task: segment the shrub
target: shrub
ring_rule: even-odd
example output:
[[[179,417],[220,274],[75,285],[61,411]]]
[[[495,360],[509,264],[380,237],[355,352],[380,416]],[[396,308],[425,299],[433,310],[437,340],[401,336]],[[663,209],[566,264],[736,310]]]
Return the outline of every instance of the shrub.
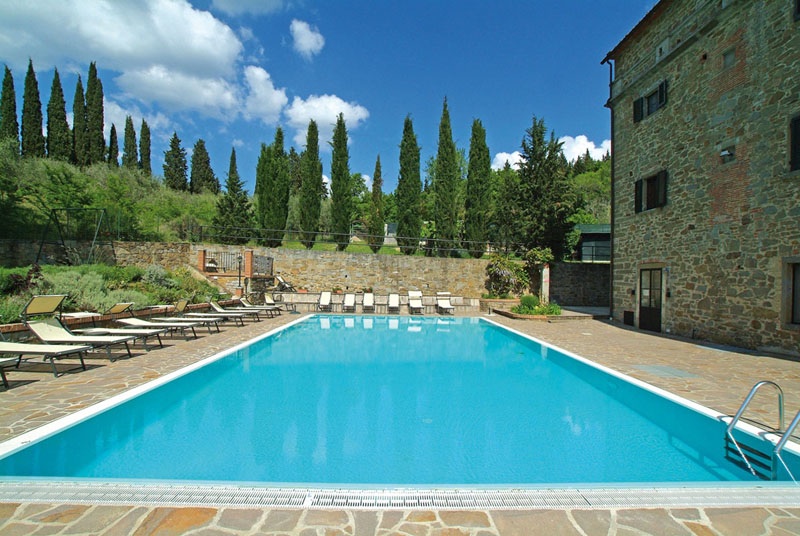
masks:
[[[147,285],[160,287],[173,288],[177,286],[177,282],[171,278],[169,276],[168,272],[162,267],[158,265],[149,265],[145,271],[143,276],[143,280]]]
[[[522,293],[525,289],[529,287],[530,281],[527,273],[522,265],[509,259],[510,258],[500,255],[493,255],[486,269],[487,277],[485,287],[489,292],[490,296],[499,296],[518,295]]]
[[[518,314],[529,315],[539,315],[556,316],[561,314],[561,307],[557,304],[553,302],[548,304],[540,304],[538,297],[531,295],[525,295],[520,300],[520,305],[511,308],[511,312]]]
[[[520,307],[529,309],[533,309],[539,305],[540,301],[538,297],[534,295],[525,295],[520,298]]]

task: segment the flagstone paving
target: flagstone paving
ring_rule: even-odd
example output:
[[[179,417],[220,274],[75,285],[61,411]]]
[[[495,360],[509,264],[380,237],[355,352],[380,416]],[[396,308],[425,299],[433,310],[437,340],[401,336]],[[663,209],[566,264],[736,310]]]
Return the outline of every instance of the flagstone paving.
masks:
[[[8,502],[0,504],[0,534],[181,534],[216,535],[251,534],[317,536],[350,535],[469,536],[550,534],[654,534],[719,535],[800,534],[800,504],[795,508],[763,507],[636,508],[445,511],[333,509],[329,510],[149,505],[90,505]],[[734,413],[753,384],[762,378],[776,381],[785,391],[787,420],[800,409],[800,363],[761,354],[649,334],[615,324],[593,320],[546,323],[491,316],[492,320],[724,413]],[[89,358],[90,370],[69,372],[54,379],[47,364],[24,365],[22,370],[9,370],[10,389],[0,393],[0,440],[5,440],[212,355],[298,318],[295,314],[230,328],[218,334],[202,334],[199,340],[166,339],[166,348],[146,352],[138,347],[133,358],[110,362],[104,358]],[[777,423],[777,409],[774,393],[765,392],[757,397],[748,416],[771,427]],[[59,361],[59,370],[71,369],[76,362]]]

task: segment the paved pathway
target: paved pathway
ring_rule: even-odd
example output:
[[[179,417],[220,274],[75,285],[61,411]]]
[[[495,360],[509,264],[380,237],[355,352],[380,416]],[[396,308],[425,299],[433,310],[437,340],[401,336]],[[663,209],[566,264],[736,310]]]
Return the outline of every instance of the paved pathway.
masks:
[[[0,534],[192,534],[203,535],[248,534],[318,536],[323,535],[400,535],[465,536],[557,534],[677,534],[714,535],[800,534],[800,504],[795,508],[746,507],[565,509],[448,511],[278,509],[120,504],[56,504],[9,501],[0,504]],[[720,411],[733,414],[756,379],[775,379],[785,390],[788,419],[800,408],[800,363],[727,348],[714,347],[648,334],[609,323],[590,320],[549,323],[515,320],[494,316],[493,320]],[[7,439],[261,334],[299,317],[286,314],[279,318],[223,330],[223,334],[203,335],[199,342],[170,340],[167,348],[147,353],[141,350],[131,359],[121,359],[112,363],[103,358],[90,359],[91,369],[53,378],[48,366],[29,366],[23,371],[9,371],[12,389],[0,393],[0,440]],[[751,417],[768,424],[777,421],[774,396],[770,393],[757,398]],[[70,362],[61,362],[59,368],[70,368]]]

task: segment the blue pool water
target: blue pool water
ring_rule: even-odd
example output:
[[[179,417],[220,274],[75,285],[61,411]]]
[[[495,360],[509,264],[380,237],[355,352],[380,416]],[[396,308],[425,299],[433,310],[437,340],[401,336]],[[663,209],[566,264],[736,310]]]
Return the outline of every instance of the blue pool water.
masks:
[[[307,319],[1,459],[0,476],[72,477],[312,484],[373,485],[469,485],[742,481],[755,478],[723,459],[725,424],[539,343],[482,320],[372,316],[318,316]]]

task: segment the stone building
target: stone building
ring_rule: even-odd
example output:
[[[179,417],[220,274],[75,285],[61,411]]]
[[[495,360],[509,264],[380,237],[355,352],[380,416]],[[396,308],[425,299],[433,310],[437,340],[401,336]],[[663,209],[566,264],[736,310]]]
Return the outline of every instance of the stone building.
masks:
[[[603,60],[611,69],[610,100],[613,154],[612,167],[612,313],[614,318],[647,329],[745,347],[800,355],[800,0],[661,0]]]

